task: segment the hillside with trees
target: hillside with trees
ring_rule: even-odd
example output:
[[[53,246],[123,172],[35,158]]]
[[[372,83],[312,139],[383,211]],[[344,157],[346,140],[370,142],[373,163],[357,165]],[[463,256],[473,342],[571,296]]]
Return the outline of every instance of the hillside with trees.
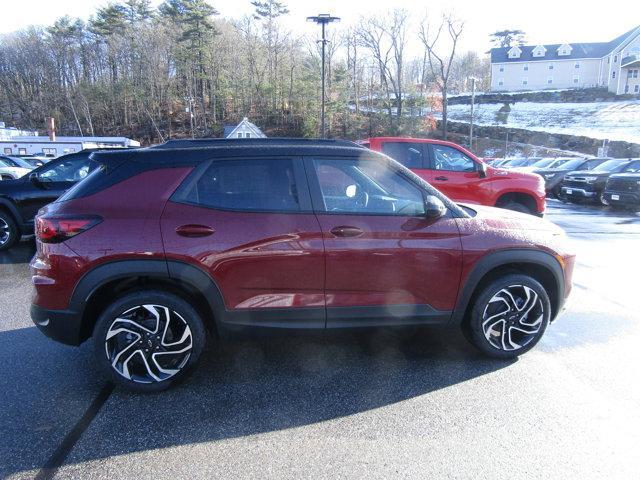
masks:
[[[224,125],[248,116],[270,136],[318,136],[321,61],[316,28],[309,24],[309,34],[298,36],[283,28],[281,19],[289,14],[286,3],[274,0],[252,1],[254,13],[239,19],[223,18],[206,0],[167,0],[154,9],[148,0],[126,0],[100,8],[86,21],[65,15],[47,27],[32,27],[0,37],[0,119],[18,127],[43,130],[46,117],[54,116],[62,135],[123,135],[149,143],[177,137],[218,136]],[[332,26],[328,29],[327,66],[327,122],[328,136],[350,138],[379,134],[424,134],[436,126],[428,112],[441,110],[441,92],[465,91],[469,75],[481,78],[480,90],[488,83],[488,60],[473,52],[458,52],[450,35],[464,35],[463,23],[448,16],[411,20],[405,10],[392,10],[383,14],[363,16],[351,27]],[[422,47],[423,53],[412,58],[408,53],[410,41]]]

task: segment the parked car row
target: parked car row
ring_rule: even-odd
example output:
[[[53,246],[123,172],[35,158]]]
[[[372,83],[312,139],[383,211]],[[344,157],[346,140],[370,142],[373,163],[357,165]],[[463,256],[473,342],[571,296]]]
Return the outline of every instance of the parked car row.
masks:
[[[530,172],[540,175],[544,180],[546,194],[564,201],[580,203],[588,202],[620,208],[626,208],[640,210],[640,185],[639,181],[640,159],[584,158],[569,157],[571,158],[554,158],[540,159],[531,163],[531,159],[519,159],[493,160],[492,165],[509,170]]]

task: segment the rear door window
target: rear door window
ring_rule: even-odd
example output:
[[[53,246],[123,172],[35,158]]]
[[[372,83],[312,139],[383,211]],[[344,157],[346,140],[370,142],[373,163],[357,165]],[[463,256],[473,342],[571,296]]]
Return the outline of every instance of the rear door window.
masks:
[[[299,187],[292,159],[237,159],[213,161],[196,180],[187,183],[186,187],[179,190],[176,195],[176,200],[213,208],[226,210],[287,212],[297,212],[302,210]]]
[[[382,145],[382,152],[400,163],[406,167],[412,169],[420,169],[427,168],[428,162],[426,157],[427,153],[426,145],[418,142],[384,142]]]

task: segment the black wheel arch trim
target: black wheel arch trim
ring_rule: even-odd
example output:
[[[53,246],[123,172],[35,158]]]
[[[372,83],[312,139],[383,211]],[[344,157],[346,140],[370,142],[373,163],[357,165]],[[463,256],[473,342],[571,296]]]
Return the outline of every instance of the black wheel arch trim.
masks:
[[[6,198],[0,197],[0,208],[4,208],[12,215],[15,222],[18,227],[21,231],[24,230],[24,222],[22,217],[16,205],[11,201]]]
[[[457,325],[462,324],[470,302],[478,286],[487,273],[499,267],[507,266],[511,264],[533,264],[547,269],[552,275],[556,283],[557,305],[555,316],[561,310],[565,297],[564,293],[565,287],[564,271],[558,260],[551,254],[545,251],[530,249],[508,249],[489,253],[476,262],[460,289],[453,314],[451,318],[451,325]]]

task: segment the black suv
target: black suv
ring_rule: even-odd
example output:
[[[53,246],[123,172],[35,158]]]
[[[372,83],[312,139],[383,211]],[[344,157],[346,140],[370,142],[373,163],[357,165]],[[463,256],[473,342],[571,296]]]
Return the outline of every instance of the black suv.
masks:
[[[568,173],[574,171],[581,171],[592,170],[599,165],[608,160],[604,158],[594,158],[590,159],[580,158],[575,158],[559,162],[552,162],[548,168],[537,168],[532,171],[542,176],[545,181],[545,192],[549,195],[559,196],[563,180]]]
[[[32,234],[34,229],[34,218],[38,210],[45,205],[55,200],[77,182],[85,177],[99,165],[88,156],[97,149],[91,149],[59,157],[35,169],[27,176],[13,180],[5,180],[0,183],[0,250],[8,249],[18,241],[22,235]]]
[[[610,176],[614,174],[628,172],[636,172],[640,166],[640,159],[612,159],[604,162],[591,170],[580,170],[569,172],[565,177],[561,186],[560,199],[574,202],[584,200],[591,200],[608,206],[608,202],[604,195],[605,185]]]
[[[640,165],[635,165],[635,168],[630,167],[625,170],[625,173],[611,175],[606,184],[604,195],[605,201],[615,208],[628,208],[636,210],[640,209]],[[637,160],[634,164],[638,164]]]

